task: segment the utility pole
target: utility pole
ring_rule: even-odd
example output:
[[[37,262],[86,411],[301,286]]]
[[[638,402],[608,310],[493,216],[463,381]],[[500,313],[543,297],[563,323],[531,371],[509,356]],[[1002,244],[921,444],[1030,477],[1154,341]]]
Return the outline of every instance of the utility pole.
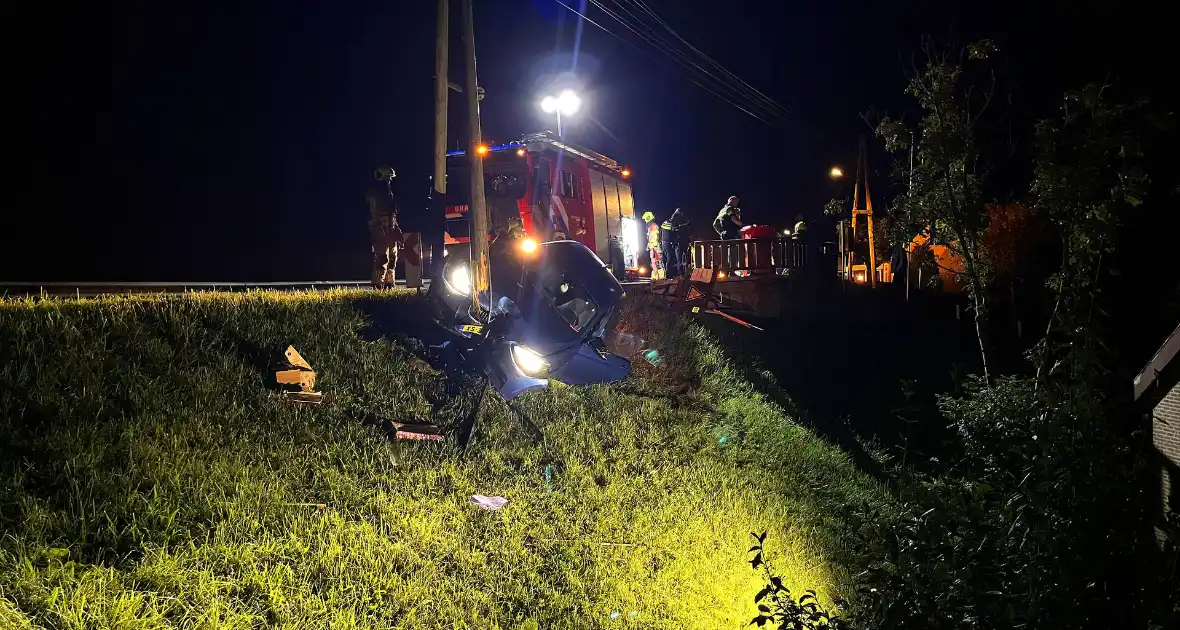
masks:
[[[447,190],[446,167],[448,112],[448,87],[452,85],[449,80],[449,16],[450,0],[437,0],[436,48],[435,53],[435,133],[433,153],[434,163],[429,213],[431,221],[438,221],[439,232],[430,229],[430,268],[431,278],[436,273],[441,273],[444,246],[442,237]]]
[[[449,30],[449,0],[437,0],[437,26],[435,58],[435,128],[433,190],[441,201],[447,190],[446,169],[446,147],[448,114]]]
[[[855,240],[858,216],[865,215],[867,222],[867,232],[869,255],[869,262],[866,270],[872,287],[876,287],[876,261],[873,222],[873,212],[871,198],[869,191],[867,171],[867,161],[864,137],[862,135],[859,145],[856,179],[854,183],[854,189],[852,213],[852,227]],[[859,208],[859,194],[863,178],[865,208]]]
[[[466,149],[470,162],[471,198],[469,207],[472,228],[470,238],[471,248],[473,316],[480,316],[485,314],[479,300],[479,294],[487,291],[490,298],[490,256],[488,240],[489,229],[485,193],[482,156],[478,149],[482,143],[479,113],[479,101],[474,34],[473,0],[463,0],[464,31],[467,71],[465,91],[468,105],[468,123],[470,143]]]

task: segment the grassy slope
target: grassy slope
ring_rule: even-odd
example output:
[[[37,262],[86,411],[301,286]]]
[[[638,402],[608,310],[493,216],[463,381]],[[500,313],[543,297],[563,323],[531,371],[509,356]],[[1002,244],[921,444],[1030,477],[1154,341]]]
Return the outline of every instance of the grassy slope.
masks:
[[[393,442],[361,420],[372,412],[395,420],[419,415],[449,426],[474,402],[476,388],[452,382],[454,398],[445,396],[448,381],[396,341],[365,334],[371,312],[420,309],[416,299],[400,295],[375,302],[365,294],[340,292],[0,303],[0,583],[0,626],[35,624],[64,628],[253,627],[264,624],[289,627],[722,628],[748,623],[759,578],[746,563],[749,531],[769,529],[777,565],[792,586],[837,595],[846,581],[841,505],[884,501],[882,491],[858,473],[844,456],[794,424],[744,382],[703,330],[638,300],[624,318],[622,326],[658,343],[669,362],[662,370],[638,363],[635,377],[615,387],[565,388],[522,398],[521,405],[545,432],[536,445],[496,397],[486,398],[474,447],[458,454],[448,445]],[[270,363],[292,342],[319,372],[318,388],[332,397],[323,407],[293,407],[270,388]],[[467,503],[473,493],[506,496],[510,503],[498,512],[484,512]]]

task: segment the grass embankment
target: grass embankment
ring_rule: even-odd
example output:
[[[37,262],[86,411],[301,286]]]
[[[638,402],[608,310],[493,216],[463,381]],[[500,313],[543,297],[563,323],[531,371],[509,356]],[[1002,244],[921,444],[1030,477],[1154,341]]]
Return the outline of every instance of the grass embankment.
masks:
[[[72,628],[249,627],[740,628],[754,615],[752,596],[762,584],[746,562],[750,531],[768,529],[776,564],[791,586],[836,596],[847,582],[845,534],[839,516],[847,505],[884,502],[882,491],[856,471],[844,455],[797,426],[747,384],[703,330],[640,301],[630,306],[622,325],[658,345],[669,363],[661,369],[637,362],[635,377],[611,387],[564,388],[520,398],[521,406],[545,434],[538,444],[495,396],[485,398],[473,447],[457,453],[451,444],[394,442],[364,417],[427,418],[451,427],[475,401],[478,388],[436,372],[399,341],[371,334],[372,313],[422,308],[413,297],[339,292],[0,302],[0,626]],[[327,402],[320,407],[294,406],[272,389],[273,362],[289,342],[316,368]],[[490,513],[467,503],[473,493],[507,496],[507,507]]]

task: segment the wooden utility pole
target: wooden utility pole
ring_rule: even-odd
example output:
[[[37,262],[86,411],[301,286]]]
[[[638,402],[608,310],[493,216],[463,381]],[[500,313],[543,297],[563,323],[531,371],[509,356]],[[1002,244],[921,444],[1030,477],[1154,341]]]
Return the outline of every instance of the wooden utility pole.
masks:
[[[471,197],[469,207],[471,215],[471,272],[473,308],[471,313],[476,316],[485,314],[478,298],[481,292],[490,292],[490,256],[488,240],[489,226],[486,205],[483,164],[483,156],[479,150],[482,144],[479,111],[479,101],[474,34],[473,0],[463,0],[464,31],[467,71],[465,92],[468,106],[468,123],[470,143],[467,148],[470,165]]]
[[[435,124],[433,189],[438,200],[442,201],[447,190],[446,169],[446,147],[448,114],[449,30],[449,0],[438,0],[437,13],[435,63]]]

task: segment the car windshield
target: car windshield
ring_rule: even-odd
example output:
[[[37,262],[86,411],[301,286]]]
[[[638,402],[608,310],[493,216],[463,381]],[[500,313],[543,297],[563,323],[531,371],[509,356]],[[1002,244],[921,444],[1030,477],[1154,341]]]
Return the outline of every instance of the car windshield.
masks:
[[[581,332],[595,321],[599,310],[599,306],[580,283],[567,274],[542,274],[541,283],[541,289],[555,310],[575,332]]]

